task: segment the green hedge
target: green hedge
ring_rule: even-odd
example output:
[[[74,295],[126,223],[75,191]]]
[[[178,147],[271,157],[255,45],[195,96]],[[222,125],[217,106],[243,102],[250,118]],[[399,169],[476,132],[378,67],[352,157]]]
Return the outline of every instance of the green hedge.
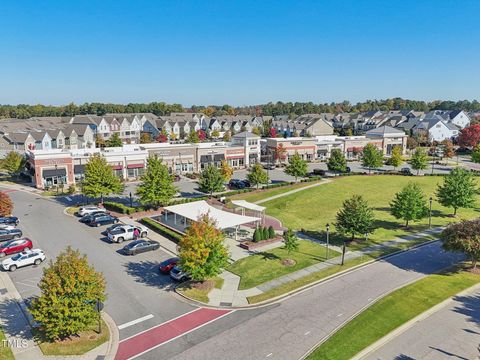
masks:
[[[177,243],[182,239],[182,236],[179,234],[160,224],[156,221],[150,218],[141,218],[141,223],[142,223],[152,230],[156,232]]]
[[[128,214],[128,215],[132,214],[137,211],[141,211],[142,209],[140,208],[130,207],[118,202],[104,202],[103,205],[106,209],[124,214]]]
[[[185,198],[173,200],[169,203],[169,206],[193,202],[203,200],[205,200],[209,198],[206,196],[200,196],[202,197],[189,198]]]

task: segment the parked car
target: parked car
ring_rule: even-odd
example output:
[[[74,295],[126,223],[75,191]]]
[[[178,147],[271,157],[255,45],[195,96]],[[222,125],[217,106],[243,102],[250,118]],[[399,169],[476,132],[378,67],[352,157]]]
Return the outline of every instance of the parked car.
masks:
[[[250,181],[246,180],[241,180],[241,181],[244,185],[246,187],[251,187],[251,185]]]
[[[17,226],[19,224],[19,220],[18,218],[13,216],[8,216],[10,217],[0,217],[0,224],[9,225],[13,225]]]
[[[122,252],[126,255],[135,255],[139,253],[150,251],[153,251],[159,249],[160,245],[157,241],[148,240],[142,239],[138,240],[136,240],[126,245],[125,246],[122,250]]]
[[[178,175],[174,175],[173,178],[175,182],[177,182],[181,180],[181,177]]]
[[[316,169],[318,168],[314,169],[313,170],[311,174],[311,176],[324,176],[326,175],[326,171],[322,169]]]
[[[85,223],[93,227],[98,227],[102,225],[113,224],[118,223],[119,219],[118,218],[108,214],[104,214],[104,215],[93,217],[89,222]]]
[[[18,253],[23,251],[32,249],[33,245],[31,240],[27,238],[25,238],[21,239],[11,240],[0,244],[0,257],[4,257],[7,255]]]
[[[176,266],[172,268],[170,272],[170,276],[173,280],[178,281],[184,281],[189,279],[189,274],[181,269],[181,267],[177,266]]]
[[[10,230],[15,229],[15,225],[1,224],[0,225],[0,230]]]
[[[411,169],[407,167],[405,167],[401,169],[400,172],[405,175],[412,175]]]
[[[179,260],[178,258],[174,257],[175,258],[170,258],[160,263],[159,268],[160,273],[169,274],[172,269],[176,266]]]
[[[80,207],[78,211],[78,215],[81,216],[97,212],[106,212],[106,209],[98,207],[99,206],[87,206],[83,207]]]
[[[275,164],[270,164],[266,163],[268,164],[262,164],[263,168],[267,170],[274,170],[276,168]]]
[[[14,228],[9,230],[5,229],[0,230],[0,241],[4,241],[21,238],[23,234],[21,230],[17,228]]]
[[[79,220],[80,222],[85,223],[89,222],[96,217],[103,216],[108,213],[101,211],[97,212],[95,212],[85,215]]]
[[[241,189],[245,188],[245,184],[239,179],[231,179],[228,184],[230,189]]]
[[[139,237],[145,238],[148,233],[148,229],[145,227],[137,225],[133,226],[134,225],[124,225],[118,227],[111,231],[107,234],[109,241],[114,242],[121,243],[126,240],[134,240],[135,238],[134,234],[136,228],[138,231]]]
[[[106,230],[102,232],[102,234],[107,235],[109,234],[107,233],[114,231],[114,230],[123,226],[125,225],[122,223],[116,223],[118,224],[114,224],[105,229]]]
[[[46,259],[46,257],[43,251],[39,249],[32,250],[27,250],[17,254],[10,258],[6,259],[2,261],[2,268],[6,271],[15,271],[17,268],[30,265],[38,265]]]

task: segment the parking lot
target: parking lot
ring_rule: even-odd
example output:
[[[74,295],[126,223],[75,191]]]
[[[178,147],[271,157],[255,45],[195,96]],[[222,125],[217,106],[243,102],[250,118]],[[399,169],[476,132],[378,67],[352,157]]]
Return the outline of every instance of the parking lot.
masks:
[[[171,292],[172,282],[168,276],[160,275],[158,271],[158,263],[172,256],[161,249],[132,256],[124,256],[119,251],[125,244],[112,244],[101,233],[106,227],[95,228],[79,223],[76,217],[68,216],[63,213],[64,207],[54,201],[41,198],[25,192],[17,191],[9,193],[15,203],[14,214],[20,218],[19,226],[27,237],[33,241],[34,248],[41,248],[47,256],[47,261],[39,265],[20,268],[9,274],[22,297],[26,299],[39,294],[38,282],[42,275],[42,269],[63,250],[69,245],[87,255],[90,263],[105,275],[107,282],[107,300],[104,308],[114,319],[120,330],[120,338],[123,339],[192,310],[193,307],[177,299]]]

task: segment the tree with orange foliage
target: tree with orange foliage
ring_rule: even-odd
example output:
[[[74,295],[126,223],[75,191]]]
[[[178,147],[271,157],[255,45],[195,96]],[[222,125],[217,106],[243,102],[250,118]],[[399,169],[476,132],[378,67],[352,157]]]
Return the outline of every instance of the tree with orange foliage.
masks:
[[[287,151],[286,149],[282,143],[281,143],[276,147],[275,152],[275,158],[280,164],[285,160],[287,155]]]
[[[0,192],[0,216],[7,216],[11,215],[13,208],[13,203],[10,197],[5,193],[4,192]]]
[[[217,228],[214,220],[210,218],[208,214],[200,216],[198,221],[192,223],[188,228],[185,235],[179,242],[179,251],[180,265],[183,271],[187,272],[192,280],[197,281],[203,281],[213,277],[221,273],[223,269],[227,266],[229,255],[224,244],[224,234]]]

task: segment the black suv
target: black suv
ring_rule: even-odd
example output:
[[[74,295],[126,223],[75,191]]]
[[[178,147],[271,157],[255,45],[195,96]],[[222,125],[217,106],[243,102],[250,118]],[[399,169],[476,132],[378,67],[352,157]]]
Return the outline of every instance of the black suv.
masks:
[[[0,241],[5,241],[19,238],[23,235],[21,230],[16,228],[10,230],[4,229],[0,230]]]
[[[91,219],[90,221],[86,222],[89,226],[96,227],[103,225],[111,224],[115,224],[119,222],[118,218],[108,214],[104,214],[104,215],[97,216]]]

